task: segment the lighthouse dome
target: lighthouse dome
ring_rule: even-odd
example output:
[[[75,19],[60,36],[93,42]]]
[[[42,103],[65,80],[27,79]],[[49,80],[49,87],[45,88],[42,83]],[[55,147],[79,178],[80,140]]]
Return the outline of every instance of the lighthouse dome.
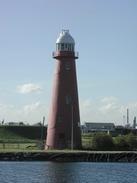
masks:
[[[56,42],[56,50],[59,51],[74,51],[74,47],[75,43],[74,39],[73,39],[68,30],[62,30],[62,31],[59,36]]]
[[[70,36],[69,30],[62,30],[62,31],[59,36],[56,42],[57,43],[64,43],[75,44],[75,42],[71,35]]]

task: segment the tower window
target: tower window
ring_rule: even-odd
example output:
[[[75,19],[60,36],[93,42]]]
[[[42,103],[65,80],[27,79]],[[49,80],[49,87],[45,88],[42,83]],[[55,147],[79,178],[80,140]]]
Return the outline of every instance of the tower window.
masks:
[[[61,50],[64,50],[64,44],[61,44]]]
[[[59,51],[61,50],[61,44],[56,44],[56,50]]]
[[[71,51],[70,44],[68,46],[68,51]]]
[[[66,104],[68,105],[72,103],[72,99],[70,95],[69,95],[67,96],[66,97]]]
[[[58,48],[60,52],[61,48],[61,44],[59,44],[59,48]]]
[[[72,45],[72,51],[74,51],[74,45]]]
[[[65,69],[68,70],[72,69],[71,68],[71,67],[70,63],[66,63],[65,65]]]
[[[68,44],[64,44],[64,50],[67,51],[68,49]]]
[[[72,52],[72,45],[70,45],[70,49]]]

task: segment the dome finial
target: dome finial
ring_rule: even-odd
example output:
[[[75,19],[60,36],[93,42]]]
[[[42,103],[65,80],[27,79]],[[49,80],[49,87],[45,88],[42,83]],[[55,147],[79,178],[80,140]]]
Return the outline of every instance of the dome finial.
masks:
[[[56,44],[60,43],[64,43],[73,44],[74,46],[75,42],[72,36],[70,35],[69,30],[63,29],[62,30],[62,31],[59,36],[56,42]]]
[[[69,33],[69,30],[67,29],[62,29],[62,33]]]

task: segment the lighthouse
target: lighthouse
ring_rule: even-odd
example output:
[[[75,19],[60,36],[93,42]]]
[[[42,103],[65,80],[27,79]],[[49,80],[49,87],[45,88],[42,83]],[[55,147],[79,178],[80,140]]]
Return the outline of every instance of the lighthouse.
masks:
[[[76,70],[76,65],[75,60],[78,59],[78,54],[75,50],[75,42],[68,30],[62,30],[56,42],[56,50],[57,51],[53,52],[53,57],[56,61],[56,62],[53,85],[52,92],[51,104],[50,109],[48,121],[47,136],[46,142],[45,149],[80,149],[81,147],[81,141],[80,118],[79,108],[78,93],[77,81]]]

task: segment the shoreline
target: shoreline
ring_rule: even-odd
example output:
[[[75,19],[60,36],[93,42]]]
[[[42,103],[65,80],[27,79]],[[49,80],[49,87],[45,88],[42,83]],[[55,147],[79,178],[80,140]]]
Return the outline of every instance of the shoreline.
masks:
[[[137,163],[137,151],[30,151],[10,152],[6,151],[8,152],[0,152],[0,161],[44,161],[63,162],[122,162]]]

